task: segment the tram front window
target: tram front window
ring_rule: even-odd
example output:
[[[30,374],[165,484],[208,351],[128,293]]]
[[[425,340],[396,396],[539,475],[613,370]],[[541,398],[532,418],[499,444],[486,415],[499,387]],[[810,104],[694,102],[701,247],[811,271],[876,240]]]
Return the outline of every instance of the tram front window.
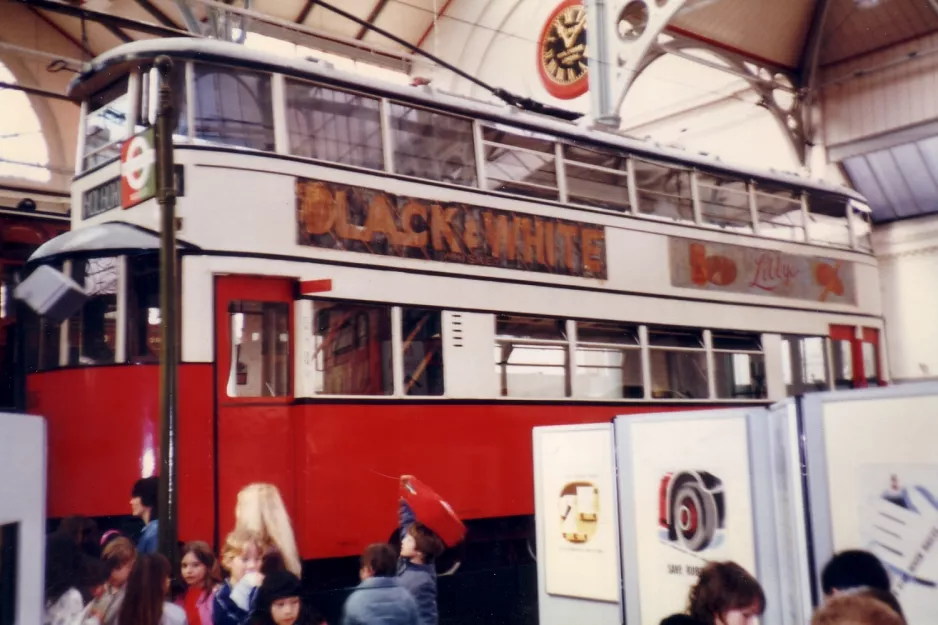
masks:
[[[83,157],[83,167],[88,169],[118,158],[120,153],[120,141],[126,137],[127,118],[130,113],[130,99],[128,93],[128,77],[124,76],[90,98],[87,103]]]
[[[68,365],[80,365],[111,364],[115,362],[117,317],[118,313],[118,269],[119,259],[114,257],[72,261],[72,278],[79,284],[83,286],[89,298],[80,311],[69,319],[68,334]]]

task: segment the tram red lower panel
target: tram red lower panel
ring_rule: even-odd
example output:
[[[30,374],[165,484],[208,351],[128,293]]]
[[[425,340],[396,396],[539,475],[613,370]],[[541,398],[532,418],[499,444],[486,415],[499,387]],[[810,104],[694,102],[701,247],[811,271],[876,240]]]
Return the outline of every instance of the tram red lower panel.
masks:
[[[367,543],[386,540],[396,525],[397,475],[413,473],[444,495],[463,518],[474,519],[533,514],[532,427],[543,425],[604,422],[619,414],[670,410],[674,406],[428,402],[302,403],[222,405],[215,407],[211,364],[185,364],[180,371],[179,428],[179,538],[212,540],[215,528],[215,447],[217,451],[218,525],[222,537],[233,525],[237,492],[248,483],[262,481],[278,484],[292,517],[301,552],[306,559],[357,555]],[[159,470],[158,369],[157,365],[74,368],[31,375],[28,381],[31,411],[47,417],[49,434],[48,515],[53,518],[76,514],[101,516],[129,514],[130,489],[151,463]]]
[[[55,518],[76,514],[92,516],[128,515],[131,487],[142,475],[159,472],[159,367],[155,365],[88,367],[57,370],[28,376],[27,387],[30,412],[46,417],[48,442],[47,487],[47,516]],[[213,421],[213,377],[211,364],[182,364],[179,371],[178,432],[179,449],[178,482],[180,537],[200,536],[211,540],[213,529],[214,486]]]

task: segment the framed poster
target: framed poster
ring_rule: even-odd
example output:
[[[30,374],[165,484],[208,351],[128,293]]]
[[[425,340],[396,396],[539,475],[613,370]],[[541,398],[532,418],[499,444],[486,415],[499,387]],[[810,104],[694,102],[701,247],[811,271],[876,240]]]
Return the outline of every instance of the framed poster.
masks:
[[[548,594],[617,603],[619,599],[619,565],[612,429],[611,425],[567,426],[536,428],[534,432],[535,458],[536,515],[539,535],[539,560],[543,559],[545,587]]]
[[[750,456],[750,440],[746,410],[718,410],[677,413],[644,417],[620,417],[615,421],[616,432],[626,619],[629,624],[656,625],[668,615],[685,610],[690,589],[696,582],[700,569],[710,561],[734,561],[755,575],[757,566]]]
[[[849,549],[866,549],[877,555],[890,573],[893,590],[900,602],[909,625],[922,625],[933,622],[938,609],[938,385],[929,383],[805,397],[803,405],[810,495],[817,575],[833,554]]]

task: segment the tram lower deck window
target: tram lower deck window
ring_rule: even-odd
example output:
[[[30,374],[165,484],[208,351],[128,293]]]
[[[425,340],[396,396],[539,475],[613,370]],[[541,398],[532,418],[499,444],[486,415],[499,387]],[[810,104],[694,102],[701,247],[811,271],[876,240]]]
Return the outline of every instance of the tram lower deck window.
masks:
[[[392,395],[394,390],[393,379],[393,358],[391,328],[391,306],[338,302],[316,301],[313,320],[313,331],[315,335],[315,386],[317,394],[332,395]]]
[[[230,397],[281,397],[290,393],[290,355],[289,304],[277,302],[237,301],[230,304],[228,313],[232,352],[227,392]]]
[[[705,399],[709,397],[707,358],[701,330],[684,329],[649,329],[649,347],[651,363],[652,398],[691,399]]]
[[[72,278],[84,288],[89,297],[80,311],[71,317],[68,322],[68,365],[113,364],[116,359],[116,342],[118,307],[118,289],[119,257],[105,257],[72,261]]]

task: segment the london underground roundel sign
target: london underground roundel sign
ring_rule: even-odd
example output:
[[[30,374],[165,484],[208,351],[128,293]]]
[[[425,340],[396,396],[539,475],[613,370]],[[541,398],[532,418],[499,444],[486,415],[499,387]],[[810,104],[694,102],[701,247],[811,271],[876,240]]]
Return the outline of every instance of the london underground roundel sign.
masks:
[[[550,14],[538,39],[537,54],[538,73],[545,88],[552,96],[561,99],[573,99],[586,93],[588,89],[586,10],[581,0],[563,0]]]
[[[156,171],[155,134],[154,129],[150,128],[139,133],[123,143],[121,149],[121,206],[126,209],[152,198],[156,195]]]

